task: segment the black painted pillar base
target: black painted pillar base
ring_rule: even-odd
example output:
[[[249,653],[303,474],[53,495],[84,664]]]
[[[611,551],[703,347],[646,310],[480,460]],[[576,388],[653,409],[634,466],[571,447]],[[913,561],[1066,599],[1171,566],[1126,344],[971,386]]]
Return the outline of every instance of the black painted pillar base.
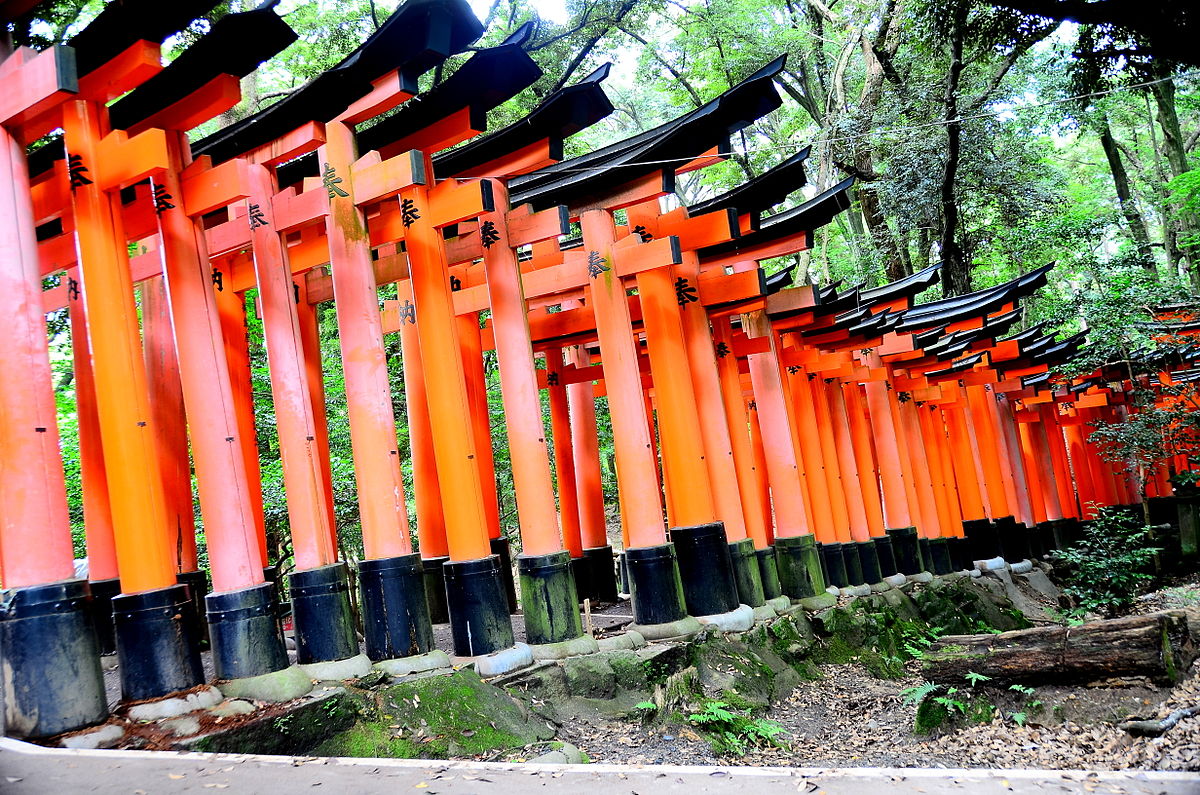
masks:
[[[98,649],[100,655],[110,655],[116,653],[116,646],[113,625],[113,614],[112,599],[120,593],[120,581],[118,577],[109,579],[89,581],[92,598],[90,608],[93,621]]]
[[[972,561],[979,560],[989,560],[1001,555],[1000,546],[995,524],[986,518],[976,520],[967,520],[962,523]]]
[[[209,591],[208,577],[205,571],[198,569],[193,571],[177,573],[176,579],[178,583],[187,585],[189,589],[191,605],[187,615],[193,626],[193,631],[199,642],[202,649],[207,648],[208,640],[208,626],[206,618],[205,597]]]
[[[887,533],[891,540],[897,568],[897,572],[906,575],[914,575],[922,571],[921,558],[916,528],[912,527],[887,529]]]
[[[881,582],[883,577],[880,566],[879,554],[874,541],[870,540],[863,542],[856,542],[854,545],[857,549],[861,567],[863,581],[867,584],[873,585]]]
[[[1001,554],[1008,563],[1019,562],[1029,557],[1029,549],[1027,541],[1024,536],[1024,525],[1017,523],[1012,515],[996,519],[995,523],[1000,544]]]
[[[589,583],[588,596],[593,602],[614,603],[618,601],[618,588],[613,550],[611,546],[583,549],[584,560],[588,562],[588,578]]]
[[[500,561],[500,571],[509,613],[514,614],[518,612],[518,602],[513,571],[511,549],[507,538],[503,535],[497,538],[490,539],[490,546],[492,554],[497,556]]]
[[[723,522],[670,528],[670,536],[675,548],[688,613],[694,616],[718,615],[736,609],[739,604],[726,533]]]
[[[842,552],[842,546],[839,542],[826,544],[818,543],[817,548],[828,584],[837,588],[847,587],[849,583],[845,559]]]
[[[1036,527],[1036,532],[1038,535],[1043,554],[1045,557],[1060,548],[1060,542],[1058,536],[1058,522],[1054,520],[1039,523]]]
[[[122,695],[124,701],[154,699],[204,683],[204,677],[197,638],[190,622],[184,618],[190,602],[188,586],[178,584],[166,588],[131,594],[121,594],[113,599],[114,622]]]
[[[1076,545],[1083,539],[1085,522],[1077,518],[1063,518],[1059,527],[1060,537],[1067,547]]]
[[[360,561],[358,568],[361,608],[366,653],[371,660],[376,661],[423,654],[434,649],[434,638],[426,596],[422,563],[418,553],[408,555]]]
[[[627,554],[623,551],[617,555],[617,569],[620,592],[628,595],[632,594],[632,581],[629,572]]]
[[[942,537],[927,540],[930,557],[928,564],[931,568],[933,573],[939,575],[951,574],[955,570],[952,560],[948,543],[949,539]]]
[[[208,594],[206,598],[206,612],[212,647],[212,657],[216,679],[236,679],[253,677],[281,670],[288,666],[288,659],[277,613],[275,583],[266,582],[261,584],[233,591]]]
[[[641,625],[663,624],[681,620],[688,615],[679,566],[674,544],[669,543],[652,547],[628,548],[624,554],[635,623]]]
[[[497,554],[485,558],[465,561],[449,561],[443,565],[447,602],[455,654],[462,656],[484,655],[512,647],[515,641],[508,607],[502,561]]]
[[[764,549],[755,551],[760,572],[760,577],[763,588],[764,599],[769,600],[777,598],[783,594],[781,586],[777,561],[774,546],[768,546]]]
[[[920,555],[920,566],[922,571],[933,573],[933,567],[931,561],[930,539],[924,538],[918,538],[918,547]]]
[[[877,552],[879,563],[880,573],[884,578],[893,576],[898,573],[896,558],[894,550],[892,537],[885,535],[873,538],[874,545]]]
[[[738,602],[753,607],[759,607],[765,604],[765,597],[761,574],[753,540],[748,537],[728,544]]]
[[[845,542],[841,544],[842,550],[841,550],[846,572],[847,581],[849,585],[854,586],[865,584],[866,581],[863,572],[857,544],[853,542]]]
[[[781,589],[783,593],[793,599],[801,599],[815,596],[825,593],[827,581],[822,568],[819,549],[812,533],[800,536],[788,537],[776,537],[774,545]]]
[[[357,656],[360,652],[355,635],[349,595],[348,569],[344,561],[316,568],[293,572],[287,576],[292,599],[293,621],[298,661],[302,664],[339,660]]]
[[[422,558],[422,564],[423,576],[426,598],[432,624],[444,624],[450,622],[446,599],[446,592],[443,566],[450,558],[444,557]]]
[[[585,557],[581,556],[576,558],[571,558],[569,564],[580,604],[586,599],[590,599],[593,603],[597,601],[592,593],[591,576],[591,562]],[[518,556],[518,578],[520,578],[520,556]]]
[[[967,538],[959,537],[954,537],[947,539],[953,566],[955,571],[970,571],[973,567],[973,560],[970,553],[970,543]]]
[[[1025,530],[1024,535],[1028,546],[1030,559],[1044,559],[1046,552],[1043,547],[1041,530],[1038,525],[1031,526],[1027,525],[1022,525]]]
[[[521,594],[527,642],[536,645],[556,643],[580,637],[583,633],[578,594],[572,571],[572,562],[568,552],[561,551],[547,555],[535,556],[519,555],[517,560],[521,586]]]
[[[0,648],[3,654],[4,675],[0,677],[0,701],[4,705],[5,733],[14,737],[38,738],[75,730],[103,720],[109,715],[92,614],[88,603],[90,594],[87,581],[80,579],[11,589],[0,599]]]

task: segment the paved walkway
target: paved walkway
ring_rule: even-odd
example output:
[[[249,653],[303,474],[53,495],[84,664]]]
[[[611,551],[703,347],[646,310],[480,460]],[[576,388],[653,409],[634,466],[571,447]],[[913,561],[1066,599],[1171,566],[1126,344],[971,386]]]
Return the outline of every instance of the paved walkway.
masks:
[[[574,766],[268,756],[160,752],[47,749],[0,737],[0,793],[15,795],[82,793],[120,793],[124,795],[158,795],[162,793],[227,793],[312,792],[316,786],[326,793],[444,795],[524,795],[547,792],[569,792],[590,795],[757,795],[761,793],[815,793],[826,795],[866,795],[877,792],[892,795],[1031,795],[1035,793],[1087,792],[1102,795],[1199,795],[1200,774],[1146,772],[1010,771],[869,768],[832,770],[785,768],[584,765]]]

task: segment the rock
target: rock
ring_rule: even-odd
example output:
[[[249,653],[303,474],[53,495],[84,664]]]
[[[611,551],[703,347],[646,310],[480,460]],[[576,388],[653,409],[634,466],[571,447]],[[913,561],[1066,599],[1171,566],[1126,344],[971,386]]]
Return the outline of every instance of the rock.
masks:
[[[646,646],[646,640],[640,633],[630,630],[622,634],[614,637],[598,639],[597,643],[600,651],[611,651],[621,649],[637,649]]]
[[[931,572],[923,571],[912,575],[908,575],[906,579],[910,582],[919,583],[928,583],[933,581],[934,576]]]
[[[452,664],[449,655],[440,650],[434,650],[425,654],[385,660],[374,663],[374,668],[394,677],[400,677],[441,668],[450,668]]]
[[[771,606],[778,613],[782,613],[791,607],[791,600],[786,594],[773,599],[767,600],[766,604]]]
[[[516,643],[513,647],[495,652],[491,654],[459,659],[473,663],[476,671],[482,677],[492,677],[512,672],[531,665],[534,661],[530,646],[523,643]]]
[[[895,588],[897,588],[903,585],[907,582],[907,577],[901,573],[897,573],[884,578],[884,582],[885,582]]]
[[[582,635],[576,638],[556,643],[530,645],[531,654],[534,660],[556,660],[568,657],[591,654],[599,651],[599,645],[595,639],[587,635]]]
[[[700,631],[702,627],[699,621],[691,615],[677,621],[650,625],[630,624],[629,629],[636,632],[648,641],[691,637]]]
[[[753,619],[755,623],[772,620],[779,614],[770,604],[765,604],[759,607],[753,608]]]
[[[221,684],[226,696],[276,703],[291,701],[308,694],[313,688],[312,681],[308,674],[295,665],[282,670],[254,677],[226,681]]]
[[[230,699],[207,710],[216,717],[231,717],[239,715],[249,714],[255,711],[255,707],[250,701],[238,699]]]
[[[821,595],[800,599],[799,603],[806,611],[813,612],[821,610],[836,605],[837,601],[836,595],[826,593]]]
[[[372,666],[370,659],[363,653],[352,657],[340,660],[318,662],[300,665],[299,668],[311,679],[318,681],[341,681],[360,678],[370,673]]]
[[[617,689],[617,677],[609,658],[609,652],[580,657],[570,658],[562,662],[568,693],[573,697],[600,698],[612,698]]]
[[[162,727],[176,736],[181,737],[186,737],[195,735],[200,733],[201,727],[199,720],[195,717],[188,715],[167,719],[162,722]]]
[[[703,625],[712,627],[724,632],[743,632],[749,630],[754,624],[754,609],[746,605],[742,604],[733,610],[719,614],[704,616],[697,616],[696,619]]]
[[[528,763],[537,764],[580,764],[584,763],[583,755],[579,748],[569,743],[558,743],[559,747],[541,755],[528,760]]]
[[[224,698],[220,690],[214,687],[205,687],[184,696],[178,696],[134,705],[130,707],[127,714],[132,721],[151,721],[180,716],[196,710],[209,708],[221,702]]]
[[[871,586],[864,584],[854,585],[841,589],[843,595],[848,595],[854,597],[860,597],[870,595],[872,592]]]
[[[110,748],[119,744],[126,734],[124,728],[116,724],[105,724],[93,729],[63,737],[60,741],[62,747],[76,749],[93,749]]]

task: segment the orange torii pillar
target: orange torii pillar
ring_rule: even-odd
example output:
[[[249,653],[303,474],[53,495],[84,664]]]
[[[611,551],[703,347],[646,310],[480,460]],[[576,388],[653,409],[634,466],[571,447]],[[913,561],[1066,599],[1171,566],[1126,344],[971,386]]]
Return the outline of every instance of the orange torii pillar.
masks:
[[[913,501],[909,498],[910,487],[908,474],[905,470],[899,445],[897,428],[892,408],[891,385],[885,380],[888,370],[883,367],[881,357],[874,349],[862,353],[862,362],[871,368],[871,377],[866,380],[863,388],[879,470],[886,534],[876,539],[876,546],[880,553],[882,571],[893,568],[897,574],[913,575],[922,570],[917,531],[914,522]]]
[[[674,543],[667,542],[651,435],[648,426],[636,341],[633,333],[625,286],[617,272],[614,257],[615,227],[612,215],[603,208],[585,209],[580,216],[585,252],[583,266],[589,276],[584,299],[594,313],[613,430],[622,520],[629,541],[625,553],[636,628],[652,637],[680,634],[699,624],[688,616]]]
[[[365,212],[355,204],[354,164],[357,155],[353,127],[336,120],[325,125],[326,144],[317,151],[322,164],[322,185],[329,201],[326,227],[365,556],[358,567],[366,655],[373,661],[424,654],[434,650],[434,637],[426,596],[420,555],[413,552],[376,284]]]
[[[718,517],[715,487],[710,477],[704,434],[681,316],[696,295],[696,288],[682,275],[677,283],[674,268],[665,265],[640,272],[636,277],[655,396],[664,476],[672,509],[670,535],[676,550],[688,613],[700,617],[723,615],[739,609],[739,595],[733,569],[725,522]],[[723,507],[740,512],[740,502],[732,499]],[[723,422],[723,415],[704,419]],[[735,477],[724,486],[736,486]],[[703,313],[703,308],[695,306],[694,311]]]
[[[276,597],[275,585],[265,581],[265,545],[252,404],[247,404],[248,417],[239,418],[230,348],[224,332],[217,280],[208,259],[202,226],[188,214],[187,197],[179,177],[190,156],[183,132],[167,132],[168,170],[155,180],[153,198],[163,253],[165,297],[178,358],[178,376],[181,395],[190,423],[188,430],[195,467],[201,514],[204,522],[214,592],[205,598],[216,676],[225,679],[252,677],[283,669],[288,663],[279,624],[270,613]],[[235,340],[245,346],[245,317],[240,314]],[[253,454],[253,473],[247,461],[247,446]],[[238,308],[243,306],[230,289],[229,295]],[[248,351],[243,365],[249,378]],[[198,576],[192,587],[203,585]],[[190,511],[190,487],[186,493]]]
[[[41,291],[41,274],[24,146],[6,128],[11,118],[75,82],[64,48],[55,47],[39,55],[22,48],[0,62],[0,78],[6,88],[0,96],[0,249],[6,253],[0,264],[0,311],[5,319],[7,339],[0,352],[0,428],[4,441],[0,448],[0,558],[4,565],[5,608],[0,614],[0,646],[3,650],[5,674],[0,680],[6,734],[21,737],[50,736],[104,720],[108,712],[95,632],[92,626],[87,580],[76,579]]]
[[[1004,481],[1005,476],[1003,456],[1004,452],[998,441],[998,429],[994,419],[997,415],[994,396],[986,385],[972,384],[965,388],[967,399],[967,417],[974,436],[982,472],[982,485],[993,526],[994,538],[981,537],[988,540],[977,547],[974,554],[978,556],[989,553],[1003,557],[1007,539],[1011,539],[1015,526],[1012,505]]]
[[[1036,495],[1036,472],[1027,468],[1022,450],[1019,431],[1010,400],[1007,394],[999,393],[997,399],[999,415],[1004,436],[1009,452],[1009,460],[1012,467],[1017,506],[1021,516],[1020,534],[1015,540],[1017,547],[1013,555],[1021,554],[1024,560],[1043,556],[1038,538],[1037,526],[1040,520],[1034,506],[1035,499],[1040,500],[1040,496]]]
[[[67,293],[71,330],[80,460],[89,584],[91,589],[93,615],[98,644],[102,655],[114,654],[116,650],[113,628],[112,598],[120,593],[119,571],[116,554],[111,512],[96,403],[95,386],[87,330],[86,313],[80,287],[78,266],[67,271]]]
[[[748,538],[752,541],[762,586],[764,602],[769,602],[779,611],[791,604],[780,588],[778,568],[772,541],[769,495],[766,479],[765,462],[756,458],[762,444],[760,439],[757,450],[751,436],[751,427],[742,386],[738,357],[733,353],[731,324],[728,315],[711,319],[711,335],[705,343],[713,346],[719,388],[743,521]],[[782,599],[788,603],[772,601]]]
[[[337,560],[331,509],[323,469],[329,466],[320,443],[304,349],[303,332],[297,306],[302,299],[298,285],[294,283],[285,246],[274,222],[274,178],[267,166],[254,164],[246,166],[249,173],[247,222],[251,233],[254,266],[259,295],[288,508],[289,522],[297,570],[289,575],[298,658],[301,665],[357,657],[359,650],[352,623],[347,566]]]
[[[981,390],[979,404],[982,410],[980,414],[973,414],[978,422],[981,418],[992,440],[1007,510],[1000,517],[995,519],[1002,557],[1009,563],[1019,562],[1029,557],[1029,548],[1026,536],[1027,495],[1019,487],[1018,480],[1023,477],[1019,450],[1013,449],[1006,425],[1005,417],[1000,406],[1000,395],[995,393],[992,384],[974,388]]]
[[[966,541],[966,552],[971,561],[993,559],[998,553],[999,548],[994,526],[989,517],[986,486],[982,472],[981,456],[973,429],[967,418],[969,411],[966,405],[965,393],[960,385],[956,394],[956,402],[942,408],[951,452],[949,460],[957,489],[963,530]],[[943,385],[943,390],[950,388]]]
[[[500,520],[499,501],[492,444],[486,378],[478,314],[468,313],[456,317],[466,385],[470,427],[473,435],[491,553],[499,558],[500,573],[504,586],[509,613],[516,613],[518,606],[509,542],[503,533]]]
[[[412,283],[408,277],[397,283],[398,293],[397,311],[400,331],[406,407],[412,464],[419,550],[421,556],[426,597],[432,623],[441,624],[449,622],[443,564],[449,560],[448,544],[425,387],[425,375],[416,325],[415,306],[412,301]],[[402,269],[403,277],[409,276],[406,262]]]
[[[1058,503],[1062,518],[1061,523],[1058,527],[1058,540],[1060,544],[1068,546],[1078,538],[1079,526],[1081,512],[1071,472],[1070,462],[1062,428],[1059,423],[1059,412],[1057,403],[1050,402],[1038,405],[1038,411],[1049,448],[1054,474],[1054,482],[1058,496]]]
[[[189,587],[178,583],[168,537],[167,509],[156,446],[156,423],[151,409],[127,249],[117,194],[122,178],[168,168],[160,132],[151,131],[127,140],[123,133],[109,133],[105,109],[98,102],[74,101],[64,104],[63,123],[84,299],[87,307],[98,411],[123,594],[113,599],[114,622],[123,697],[127,700],[151,699],[200,684],[204,678],[194,627],[183,618],[190,608]]]
[[[945,524],[948,515],[943,504],[939,499],[938,485],[941,479],[940,462],[933,453],[934,440],[926,438],[919,414],[920,408],[910,392],[896,393],[896,411],[907,442],[903,451],[910,463],[909,469],[922,520],[919,526],[919,542],[925,569],[936,574],[949,574],[953,568],[946,538],[952,529]]]
[[[463,219],[439,213],[439,202],[453,203],[456,191],[483,191],[483,182],[443,182],[433,188],[416,181],[400,190],[399,201],[415,306],[415,318],[425,378],[424,383],[446,530],[449,559],[442,567],[455,652],[461,656],[487,655],[515,646],[499,558],[491,552],[475,438],[472,429],[463,358],[458,333],[442,228]],[[430,158],[415,151],[410,156],[423,160],[423,174],[434,174]]]
[[[814,512],[815,528],[818,546],[830,584],[836,587],[858,586],[864,583],[861,564],[857,548],[851,544],[850,522],[827,404],[815,388],[817,376],[798,365],[790,365],[786,369],[796,424],[796,430]]]
[[[567,389],[571,426],[573,466],[583,554],[588,563],[586,582],[588,588],[581,595],[596,602],[615,603],[619,597],[615,572],[613,550],[608,540],[597,428],[594,385],[591,379],[570,384]],[[566,354],[568,362],[580,369],[590,366],[590,359],[583,345],[570,347]],[[563,309],[573,308],[569,302],[564,302]]]
[[[545,646],[570,643],[586,650],[598,648],[590,635],[584,637],[575,571],[582,567],[573,560],[584,561],[572,458],[568,398],[562,381],[562,349],[552,348],[546,352],[547,371],[562,519],[560,530],[541,409],[541,402],[519,261],[507,227],[508,194],[502,185],[493,183],[498,208],[480,217],[481,240],[484,246],[484,261],[518,511],[522,551],[517,560],[527,641],[534,646],[535,657],[556,655]],[[556,222],[554,231],[561,231],[558,207],[549,211]]]
[[[859,466],[861,455],[856,450],[854,432],[845,401],[845,390],[836,378],[818,378],[813,384],[815,396],[825,403],[839,467],[852,541],[843,543],[843,549],[854,549],[854,555],[847,555],[847,560],[852,562],[857,557],[861,582],[872,585],[882,581],[883,575],[880,568],[878,552],[870,534],[872,523],[872,513],[876,514],[877,526],[882,528],[882,514],[873,467],[867,466],[865,482]],[[865,455],[871,456],[868,448]]]
[[[841,409],[849,426],[864,508],[876,560],[881,578],[891,577],[897,574],[895,558],[890,537],[885,532],[887,525],[881,493],[879,466],[876,459],[875,447],[862,387],[856,380],[841,383]],[[865,567],[871,552],[863,557]]]
[[[1031,497],[1034,501],[1033,508],[1037,522],[1037,541],[1043,555],[1060,547],[1057,529],[1062,517],[1049,447],[1044,427],[1038,419],[1029,420],[1030,411],[1022,411],[1023,418],[1018,427],[1024,463],[1027,471],[1030,475]]]
[[[775,529],[774,543],[779,580],[783,593],[793,599],[801,599],[820,595],[826,591],[826,581],[811,524],[810,514],[804,498],[793,431],[778,360],[777,339],[763,310],[742,315],[742,327],[749,338],[767,342],[762,349],[747,356],[761,438],[763,443]]]
[[[972,569],[972,562],[966,550],[959,496],[951,462],[953,454],[943,418],[936,404],[919,403],[916,407],[915,415],[918,422],[921,437],[924,441],[941,536],[930,541],[930,549],[934,573],[941,574]]]
[[[684,255],[684,263],[675,269],[681,317],[705,452],[705,459],[718,513],[725,525],[737,596],[740,603],[751,606],[759,615],[768,616],[775,610],[766,604],[766,597],[755,539],[750,535],[742,504],[738,475],[733,452],[733,442],[718,367],[713,335],[707,311],[699,302],[685,300],[690,294],[684,290],[699,279],[699,264],[694,252]]]
[[[200,638],[207,635],[204,619],[204,598],[208,591],[207,574],[198,568],[192,495],[192,481],[187,428],[178,361],[163,276],[154,276],[140,283],[140,296],[144,355],[150,392],[150,404],[155,420],[159,466],[163,479],[167,513],[168,540],[179,582],[189,585],[192,604],[189,617]]]

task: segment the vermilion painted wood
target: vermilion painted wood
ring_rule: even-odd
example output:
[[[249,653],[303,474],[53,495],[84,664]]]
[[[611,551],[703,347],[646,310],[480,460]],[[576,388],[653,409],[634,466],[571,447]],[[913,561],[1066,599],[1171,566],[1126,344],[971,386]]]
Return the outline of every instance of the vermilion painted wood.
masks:
[[[73,268],[64,278],[66,291],[68,297],[79,443],[80,467],[83,495],[86,548],[89,568],[88,577],[92,580],[112,579],[119,576],[109,495],[96,399],[85,305],[80,291],[81,277],[78,268]]]
[[[802,371],[793,372],[779,363],[778,366],[782,371],[782,387],[793,417],[791,440],[802,466],[800,471],[803,493],[806,497],[816,537],[819,543],[838,543],[839,532],[848,539],[849,532],[842,495],[836,490],[837,484],[830,485],[827,463],[822,448],[819,424],[807,375]],[[834,499],[840,502],[840,522],[835,518]]]
[[[559,488],[559,503],[561,515],[561,539],[556,532],[553,539],[538,539],[540,552],[525,552],[532,555],[548,554],[566,548],[574,559],[583,556],[583,542],[581,534],[579,510],[573,454],[567,386],[561,382],[563,363],[563,353],[561,349],[552,349],[546,352],[546,373],[556,376],[547,388],[551,418],[551,429],[554,447],[555,475]],[[522,538],[525,542],[525,517],[523,513],[522,518]]]
[[[993,412],[987,405],[994,402],[994,397],[981,386],[967,386],[966,391],[968,404],[970,409],[970,419],[978,446],[979,460],[983,473],[982,483],[987,495],[987,504],[991,518],[996,519],[1014,514],[1003,482],[1001,452],[997,447],[996,436],[992,420]]]
[[[295,292],[285,252],[274,226],[273,209],[269,198],[273,195],[272,177],[264,166],[250,166],[249,171],[250,213],[246,220],[251,226],[254,260],[269,366],[288,508],[289,522],[298,569],[305,570],[333,563],[337,559],[331,523],[331,508],[322,471],[328,461],[319,443]]]
[[[874,446],[867,414],[865,399],[858,382],[847,382],[840,385],[851,436],[869,534],[873,536],[880,536],[887,527],[884,519],[878,466],[875,459]]]
[[[499,538],[502,534],[495,474],[486,383],[478,317],[471,314],[457,316],[455,320],[458,327],[470,415],[468,419],[474,440],[488,534],[490,539]]]
[[[176,571],[169,545],[165,498],[157,455],[155,429],[148,399],[147,377],[142,356],[124,231],[120,227],[119,200],[100,189],[99,178],[72,191],[73,208],[88,315],[100,423],[123,592],[136,593],[174,585]],[[97,154],[103,134],[102,109],[89,102],[70,102],[63,108],[64,137],[68,153],[76,155],[83,166],[104,171]],[[156,147],[142,148],[131,142],[131,148],[120,153],[130,161],[126,168],[153,170]]]
[[[292,282],[303,353],[303,370],[307,381],[312,420],[315,428],[315,440],[318,456],[315,462],[325,496],[324,502],[331,545],[337,555],[338,547],[330,458],[329,430],[327,418],[319,324],[315,307],[305,297],[305,280],[301,277],[292,276]]]
[[[761,428],[770,429],[769,433],[760,434],[763,443],[776,537],[794,537],[812,533],[812,524],[808,507],[802,494],[802,487],[795,446],[792,442],[791,423],[773,340],[765,314],[760,311],[743,315],[743,327],[749,335],[768,337],[773,345],[766,351],[748,356],[758,422]]]
[[[613,251],[614,233],[612,217],[604,209],[593,209],[582,213],[580,218],[586,249],[596,254],[595,265],[604,268],[588,280],[587,302],[595,314],[595,324],[605,364],[605,379],[613,428],[623,525],[628,531],[630,546],[648,547],[664,544],[666,539],[658,493],[646,485],[658,482],[652,440],[647,430],[647,416],[642,393],[637,351],[631,331],[631,321],[624,286],[613,270]]]
[[[262,499],[262,483],[254,418],[253,393],[244,297],[223,282],[219,290],[214,282],[210,289],[215,297],[232,401],[229,411],[233,414],[236,443],[236,451],[229,453],[240,458],[244,470],[247,493],[245,499],[255,531],[254,536],[259,552],[259,567],[268,566],[268,555]],[[231,462],[229,472],[236,472],[237,462]],[[216,272],[210,265],[210,273]]]
[[[191,472],[186,421],[177,355],[171,327],[171,320],[162,277],[157,276],[140,283],[144,356],[150,391],[150,403],[156,429],[157,452],[166,503],[168,539],[176,572],[193,571],[197,568],[197,556],[191,482]]]
[[[963,409],[960,405],[943,410],[951,452],[949,459],[952,466],[959,502],[959,509],[964,522],[989,518],[983,504],[980,491],[980,479],[977,474],[976,465],[978,459],[974,452]]]
[[[659,409],[657,414],[664,475],[674,499],[670,501],[674,508],[671,521],[675,525],[699,525],[717,520],[712,487],[705,461],[705,453],[693,383],[674,284],[674,270],[668,266],[644,271],[638,275],[637,281],[646,334],[646,340]]]
[[[593,384],[591,380],[583,380],[567,386],[572,436],[572,450],[582,542],[585,549],[609,546],[606,526]],[[588,365],[589,358],[582,348],[574,346],[566,351],[566,358],[578,367]]]
[[[411,319],[399,321],[410,449],[413,465],[414,495],[420,553],[423,559],[445,557],[449,555],[444,514],[442,508],[442,491],[439,484],[425,385],[425,377],[415,315]],[[412,306],[411,282],[406,279],[397,283],[398,304]]]
[[[0,502],[5,506],[0,515],[0,559],[3,563],[3,586],[10,589],[73,578],[72,548],[44,318],[40,299],[41,279],[23,146],[0,124],[0,248],[7,254],[0,266],[0,310],[5,318],[8,340],[0,349],[0,370],[11,375],[0,383],[0,416],[4,416],[5,440],[0,446]],[[21,77],[10,69],[8,80],[16,83]]]
[[[355,159],[354,130],[345,124],[336,121],[326,125],[326,144],[318,151],[323,171],[339,176],[327,193],[329,211],[326,222],[337,322],[365,556],[374,560],[411,554],[412,549],[393,403],[389,381],[377,291],[365,216],[358,206],[358,177],[351,167]]]
[[[204,235],[183,205],[183,190],[179,177],[187,157],[187,142],[181,132],[167,137],[169,167],[156,184],[168,197],[157,214],[165,279],[165,296],[178,359],[181,398],[190,418],[191,442],[215,592],[244,588],[262,583],[266,554],[252,404],[245,405],[247,416],[240,425],[231,368],[212,271],[203,250]],[[249,360],[245,345],[244,315],[237,317],[236,333],[241,335],[245,379],[249,380]],[[177,509],[192,517],[190,475],[187,480],[186,503]],[[186,470],[187,458],[186,437],[178,460]],[[252,458],[253,480],[250,473],[248,457]],[[245,399],[250,400],[248,382]]]
[[[407,228],[404,237],[412,270],[411,278],[416,308],[416,324],[425,374],[424,382],[431,427],[450,557],[454,561],[476,560],[489,556],[488,529],[474,437],[468,420],[470,410],[464,376],[464,365],[455,324],[447,264],[439,227],[434,225],[435,205],[431,191],[422,186],[411,186],[399,194],[420,217]],[[432,173],[432,166],[427,161],[428,173]]]
[[[756,549],[765,549],[772,541],[769,502],[763,503],[763,492],[766,487],[765,472],[756,471],[758,464],[750,434],[749,421],[738,369],[737,359],[732,349],[731,323],[728,317],[712,319],[712,336],[709,342],[719,350],[714,354],[719,388],[729,440],[742,516],[747,535],[754,540]]]
[[[527,555],[545,555],[561,550],[565,541],[574,558],[582,554],[574,468],[570,465],[572,452],[570,423],[565,385],[550,390],[556,468],[563,528],[560,534],[541,408],[540,396],[519,265],[502,209],[481,216],[481,223],[491,222],[497,237],[483,252],[492,317],[501,385],[523,549]],[[562,353],[547,353],[547,372],[561,372]],[[495,199],[500,209],[508,206],[507,191],[497,182]]]
[[[768,466],[756,404],[754,408],[748,408],[747,412],[752,450],[754,455],[754,477],[755,489],[762,512],[762,521],[767,533],[767,542],[773,545],[775,537],[773,515],[771,509],[770,491],[768,479]]]
[[[833,529],[838,543],[846,543],[856,539],[852,537],[849,501],[858,501],[858,495],[849,490],[843,475],[835,437],[835,428],[824,391],[825,384],[817,374],[802,371],[797,374],[793,383],[803,377],[807,384],[818,431],[818,439],[825,468],[826,481],[834,522]]]
[[[842,388],[838,383],[824,384],[822,379],[817,379],[818,388],[827,405],[844,493],[846,510],[849,518],[849,530],[851,539],[856,542],[864,542],[870,540],[870,524],[867,513],[864,483],[861,478],[854,449],[854,441]]]
[[[883,510],[887,528],[892,529],[913,526],[913,518],[900,457],[896,431],[887,394],[887,385],[877,380],[868,380],[864,387],[866,402],[872,428],[883,496]],[[879,353],[864,354],[864,363],[876,368],[879,363]]]

